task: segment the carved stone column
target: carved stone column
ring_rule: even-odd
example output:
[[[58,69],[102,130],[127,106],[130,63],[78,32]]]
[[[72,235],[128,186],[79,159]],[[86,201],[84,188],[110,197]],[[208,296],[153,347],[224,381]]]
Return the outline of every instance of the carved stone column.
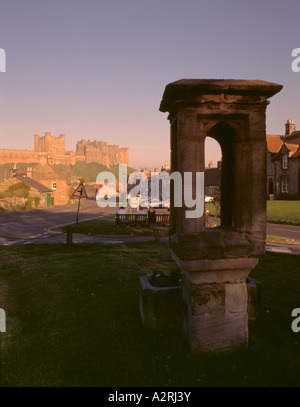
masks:
[[[205,229],[204,215],[197,219],[189,219],[185,217],[186,208],[171,208],[170,248],[172,256],[183,271],[184,333],[192,351],[196,352],[207,351],[228,350],[248,345],[248,323],[246,277],[258,262],[258,257],[264,254],[266,231],[266,151],[265,114],[268,98],[274,95],[282,89],[281,85],[263,81],[239,80],[180,80],[167,85],[160,107],[160,111],[169,113],[168,118],[171,124],[171,171],[188,172],[205,172],[205,156],[204,145],[206,137],[210,136],[219,142],[222,153],[221,176],[221,227]]]

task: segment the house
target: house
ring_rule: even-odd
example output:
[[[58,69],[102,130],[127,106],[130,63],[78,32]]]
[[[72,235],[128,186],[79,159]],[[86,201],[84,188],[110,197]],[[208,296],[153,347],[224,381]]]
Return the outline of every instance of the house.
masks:
[[[66,205],[69,201],[70,190],[69,189],[69,183],[65,177],[51,165],[51,161],[46,154],[41,154],[39,157],[39,163],[35,167],[31,168],[27,171],[27,176],[37,181],[50,189],[53,193],[53,197],[54,205]]]
[[[285,135],[267,135],[267,197],[271,199],[300,199],[300,131],[295,130],[296,125],[291,119],[286,122],[285,126],[286,130]]]
[[[30,206],[40,208],[48,207],[52,205],[53,197],[53,191],[49,188],[35,180],[26,176],[18,176],[16,172],[13,176],[4,181],[0,183],[0,192],[5,192],[12,189],[13,186],[24,183],[28,186],[28,196],[25,200],[25,196],[18,196],[19,194],[12,193],[12,196],[8,196],[5,200],[7,201],[4,206],[8,207],[13,206],[25,206],[27,201],[27,207],[30,200],[31,202]]]

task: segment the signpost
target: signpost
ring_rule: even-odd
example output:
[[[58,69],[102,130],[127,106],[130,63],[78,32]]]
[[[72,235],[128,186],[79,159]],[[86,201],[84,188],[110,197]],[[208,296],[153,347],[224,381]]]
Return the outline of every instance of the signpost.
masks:
[[[73,198],[74,197],[80,198],[78,200],[78,207],[77,211],[76,224],[78,223],[78,219],[80,206],[80,202],[81,198],[87,199],[88,197],[83,183],[84,181],[84,179],[80,179],[80,183],[79,185],[72,194]]]

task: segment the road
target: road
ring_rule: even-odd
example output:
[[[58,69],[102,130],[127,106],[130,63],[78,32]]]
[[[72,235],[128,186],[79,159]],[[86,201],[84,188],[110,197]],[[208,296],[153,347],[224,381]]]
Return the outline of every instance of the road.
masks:
[[[300,242],[300,226],[283,225],[279,224],[267,224],[267,234],[272,235],[278,237],[289,239],[292,239]]]
[[[68,206],[60,206],[44,209],[19,211],[8,213],[0,213],[0,244],[11,244],[27,242],[28,240],[40,237],[53,236],[48,230],[54,227],[65,224],[76,222],[77,206],[77,200],[74,205]],[[99,208],[95,200],[86,199],[81,201],[79,216],[79,221],[82,221],[116,212],[116,208]]]
[[[58,236],[50,232],[50,229],[56,226],[75,222],[77,210],[77,201],[74,205],[68,206],[59,206],[45,209],[21,211],[8,213],[0,213],[0,245],[24,244],[35,243],[63,243],[67,240],[65,235]],[[295,226],[272,224],[267,224],[267,234],[290,240],[291,245],[285,243],[275,244],[267,243],[267,247],[272,251],[290,252],[300,254],[300,226]],[[82,200],[79,216],[79,221],[82,221],[116,212],[116,208],[100,208],[92,198],[87,200]],[[73,240],[75,243],[80,242],[95,242],[118,243],[122,241],[136,240],[141,238],[121,238],[118,236],[107,238],[82,235],[76,234]],[[145,237],[144,240],[153,240],[153,238]],[[219,219],[214,219],[213,222],[218,223]],[[284,248],[288,245],[288,251]]]
[[[300,245],[300,226],[295,226],[280,224],[275,224],[267,223],[267,227],[266,230],[268,235],[271,235],[285,239],[289,239],[297,241],[298,241]],[[214,223],[217,227],[220,223],[220,219],[216,218],[209,218],[209,223]]]

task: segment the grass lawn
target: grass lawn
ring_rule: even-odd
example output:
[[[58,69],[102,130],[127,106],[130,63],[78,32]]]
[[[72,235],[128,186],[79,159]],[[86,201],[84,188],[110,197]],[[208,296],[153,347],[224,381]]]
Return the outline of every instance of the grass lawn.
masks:
[[[251,275],[261,281],[263,286],[263,296],[262,305],[256,325],[251,332],[249,352],[239,352],[232,355],[215,355],[192,357],[187,350],[180,334],[151,332],[142,328],[139,312],[139,276],[147,274],[158,264],[167,269],[173,262],[170,256],[168,244],[149,243],[103,244],[77,244],[70,248],[65,245],[36,245],[0,247],[0,308],[5,309],[7,317],[7,332],[1,335],[1,386],[259,386],[298,386],[300,381],[300,334],[291,332],[292,309],[299,307],[300,273],[299,256],[283,254],[267,253]]]
[[[267,222],[272,223],[278,223],[296,225],[300,225],[300,200],[292,201],[284,201],[274,200],[272,201],[267,201]]]
[[[115,214],[111,214],[103,217],[101,217],[87,221],[80,222],[72,225],[72,229],[74,233],[79,233],[97,235],[124,235],[147,236],[153,236],[153,230],[149,228],[139,226],[135,227],[131,226],[125,226],[115,227]],[[158,228],[161,236],[168,236],[168,226],[159,226]],[[66,230],[66,226],[61,227],[53,229],[55,230],[60,231]]]

